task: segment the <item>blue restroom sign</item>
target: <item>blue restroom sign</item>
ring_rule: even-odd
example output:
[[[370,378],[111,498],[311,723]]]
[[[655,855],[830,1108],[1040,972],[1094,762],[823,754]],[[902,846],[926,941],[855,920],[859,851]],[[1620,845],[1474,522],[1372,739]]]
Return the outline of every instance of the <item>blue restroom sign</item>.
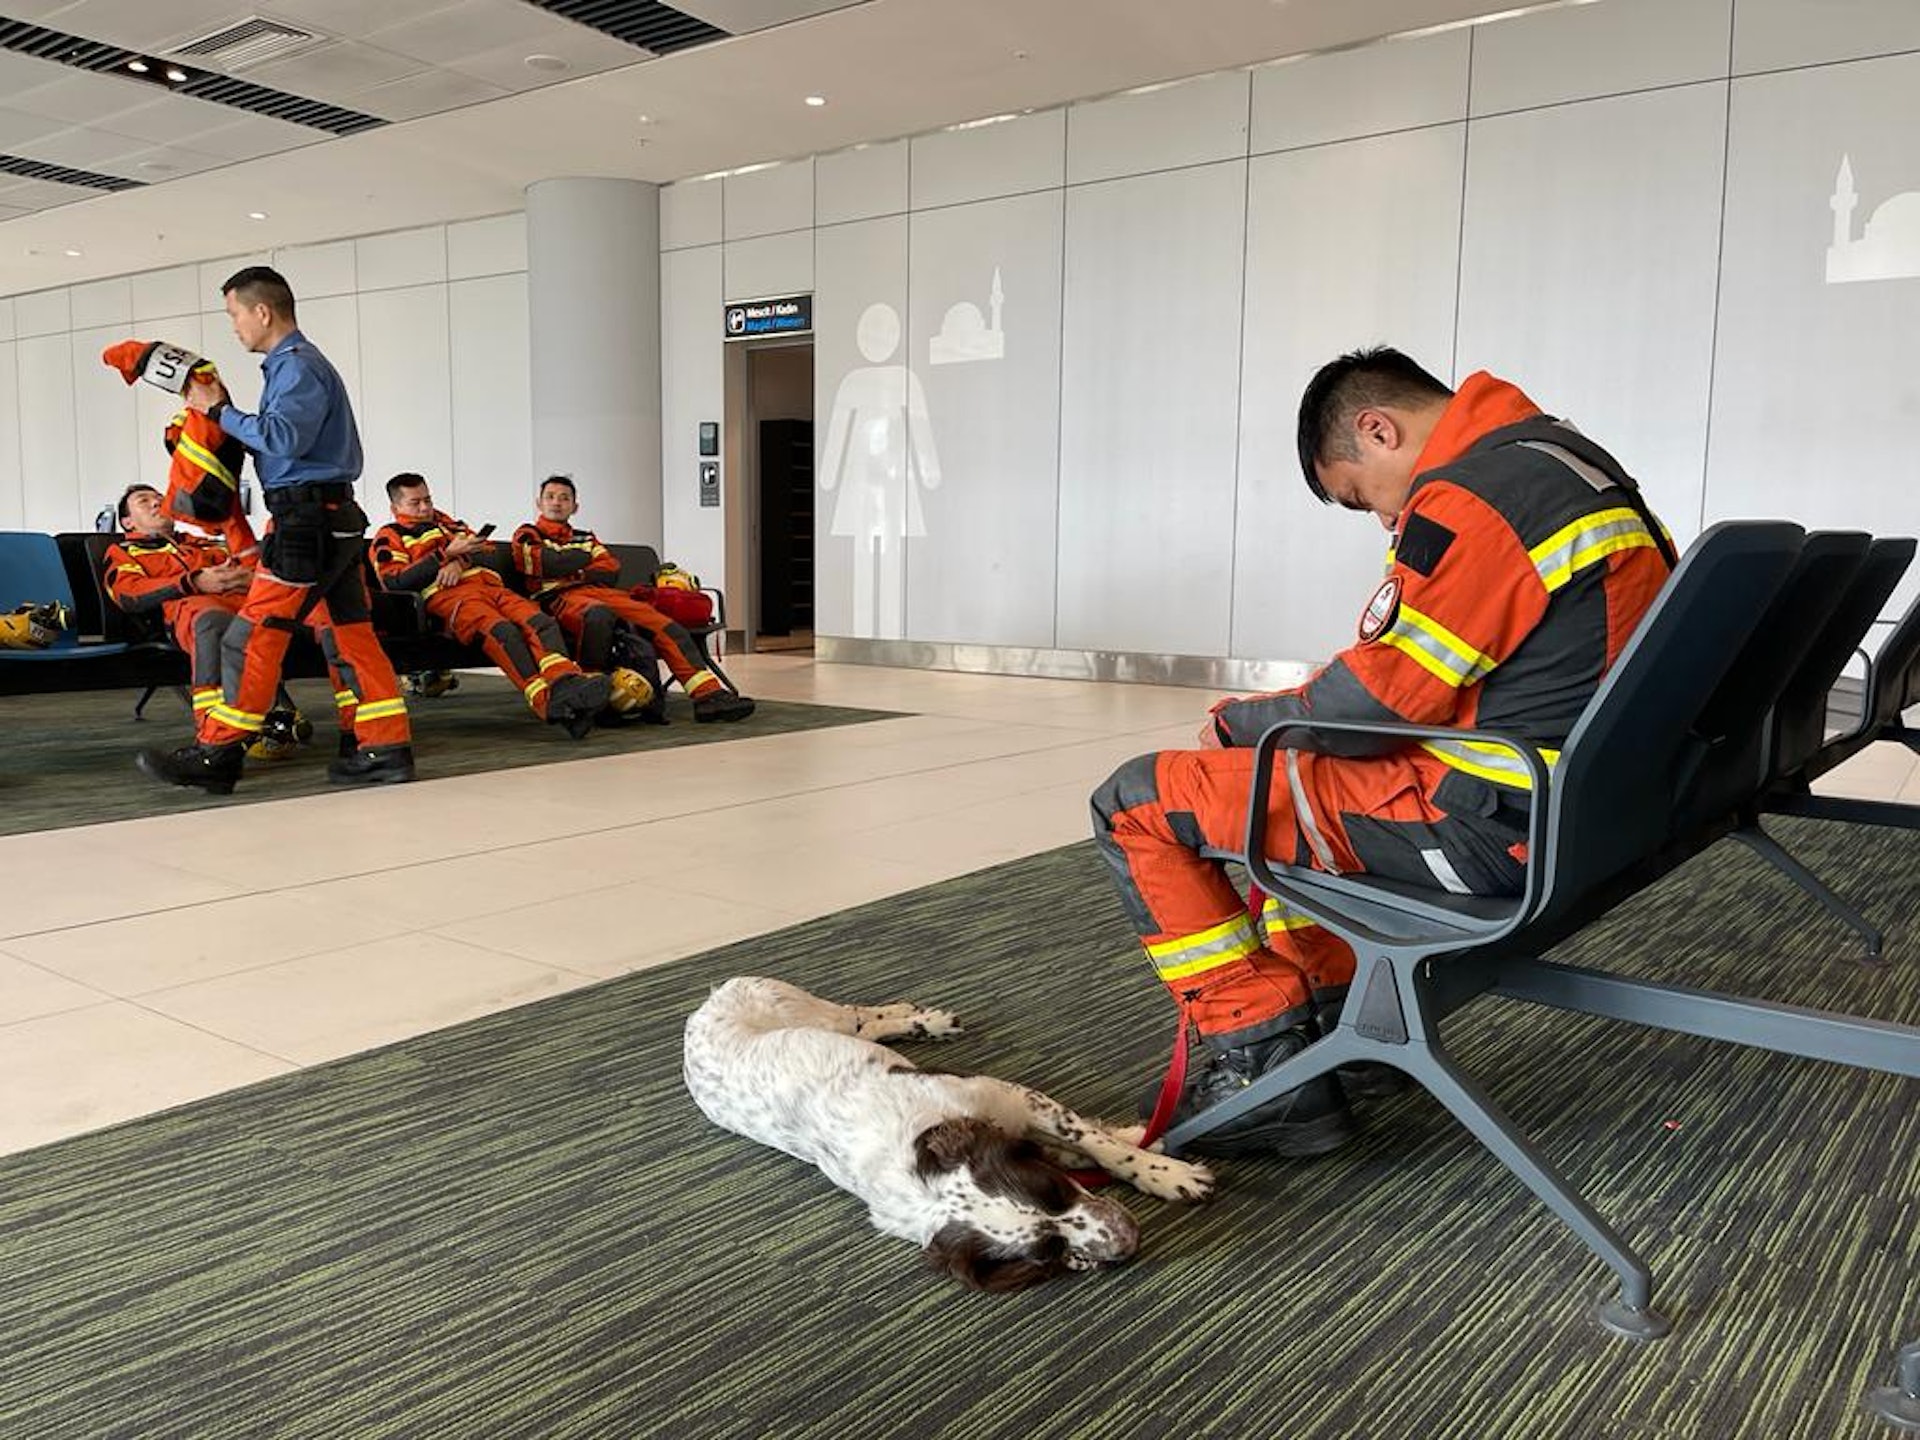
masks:
[[[810,333],[812,329],[812,294],[806,294],[729,303],[724,308],[725,339],[735,340]]]

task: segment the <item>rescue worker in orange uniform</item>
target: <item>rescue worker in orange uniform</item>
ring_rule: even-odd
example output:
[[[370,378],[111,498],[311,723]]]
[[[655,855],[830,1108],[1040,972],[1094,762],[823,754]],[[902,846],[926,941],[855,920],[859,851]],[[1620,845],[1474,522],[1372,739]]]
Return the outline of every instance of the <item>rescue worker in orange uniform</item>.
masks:
[[[264,383],[257,415],[234,408],[223,383],[195,375],[185,393],[188,409],[212,420],[252,453],[273,524],[239,615],[227,631],[223,647],[223,697],[200,717],[197,744],[171,752],[144,750],[138,760],[143,771],[166,782],[228,794],[240,777],[244,747],[258,733],[273,702],[290,636],[303,623],[312,629],[338,681],[343,720],[340,757],[329,764],[329,780],[342,785],[409,781],[415,776],[408,715],[392,667],[373,632],[363,570],[366,517],[353,496],[364,458],[346,389],[335,369],[297,327],[293,293],[279,272],[257,265],[234,273],[221,288],[235,335],[245,350],[262,355]]]
[[[536,717],[565,727],[574,739],[584,738],[610,697],[608,676],[586,674],[570,657],[556,622],[531,602],[509,591],[497,573],[468,559],[491,545],[462,522],[436,509],[427,480],[411,472],[394,475],[385,485],[394,520],[376,532],[371,547],[375,567],[386,589],[420,594],[428,612],[462,643],[477,643],[522,693]]]
[[[1242,1089],[1335,1026],[1355,968],[1346,943],[1267,897],[1258,926],[1220,864],[1200,851],[1244,847],[1254,744],[1274,724],[1303,718],[1492,729],[1532,742],[1550,762],[1672,569],[1672,545],[1619,463],[1567,424],[1549,419],[1517,388],[1480,371],[1453,392],[1403,354],[1384,347],[1335,359],[1315,375],[1300,402],[1298,451],[1309,489],[1324,502],[1373,513],[1395,536],[1389,572],[1360,615],[1357,640],[1295,690],[1219,701],[1203,729],[1200,750],[1147,754],[1124,765],[1093,794],[1094,832],[1151,962],[1198,1036],[1174,1123]],[[1512,896],[1523,888],[1530,780],[1514,752],[1463,740],[1408,744],[1395,738],[1295,732],[1277,768],[1265,826],[1268,856],[1333,872],[1364,872],[1459,893]],[[1384,1091],[1388,1067],[1365,1065],[1315,1080],[1214,1131],[1197,1149],[1314,1155],[1341,1145],[1354,1130],[1348,1096]]]
[[[616,587],[620,564],[591,531],[575,529],[570,520],[579,507],[574,482],[566,476],[550,476],[537,493],[538,519],[519,527],[513,538],[513,558],[530,594],[560,623],[582,664],[591,669],[607,669],[617,625],[625,625],[640,633],[693,701],[696,721],[739,721],[754,713],[754,701],[734,692],[698,661],[699,651],[683,627],[656,608]]]
[[[248,562],[257,559],[258,543],[240,500],[239,475],[246,450],[206,414],[184,409],[173,415],[163,438],[171,460],[165,507],[172,518],[221,535],[231,556]],[[212,363],[175,345],[131,339],[105,348],[101,360],[118,371],[129,386],[142,380],[178,397],[194,378],[217,384],[218,374]]]

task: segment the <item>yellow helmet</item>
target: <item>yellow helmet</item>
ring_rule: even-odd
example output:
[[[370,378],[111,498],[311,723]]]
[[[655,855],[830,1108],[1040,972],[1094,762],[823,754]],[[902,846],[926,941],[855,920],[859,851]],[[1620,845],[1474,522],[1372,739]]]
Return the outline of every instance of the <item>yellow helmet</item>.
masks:
[[[656,588],[695,591],[700,588],[699,576],[682,569],[669,561],[661,565],[654,577],[653,583]]]
[[[654,699],[654,687],[648,679],[636,671],[625,668],[616,668],[609,672],[611,687],[609,705],[614,712],[621,715],[630,715],[645,709]]]

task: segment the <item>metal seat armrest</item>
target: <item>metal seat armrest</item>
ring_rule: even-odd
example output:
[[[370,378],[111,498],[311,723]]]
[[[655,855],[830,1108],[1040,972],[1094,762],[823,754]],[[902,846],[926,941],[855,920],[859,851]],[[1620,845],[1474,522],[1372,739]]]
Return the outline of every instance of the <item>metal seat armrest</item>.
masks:
[[[1497,746],[1516,754],[1528,770],[1533,792],[1528,821],[1526,880],[1520,900],[1511,915],[1485,929],[1472,925],[1484,942],[1509,934],[1535,913],[1541,901],[1547,867],[1544,845],[1551,775],[1544,758],[1530,740],[1496,732],[1390,722],[1363,722],[1304,719],[1281,722],[1267,729],[1256,743],[1244,862],[1256,884],[1269,893],[1283,894],[1322,921],[1306,898],[1287,888],[1281,873],[1296,868],[1285,864],[1275,867],[1265,854],[1264,830],[1277,752],[1286,747],[1282,741],[1295,733],[1337,733],[1399,737],[1411,742],[1429,739],[1469,740]],[[1390,898],[1365,892],[1359,885],[1348,885],[1355,897],[1394,908]],[[1328,878],[1315,871],[1316,886]],[[1349,927],[1356,923],[1348,917],[1339,917]]]
[[[700,586],[699,592],[712,598],[714,605],[714,622],[724,630],[726,624],[725,602],[723,592],[718,588],[707,586]]]

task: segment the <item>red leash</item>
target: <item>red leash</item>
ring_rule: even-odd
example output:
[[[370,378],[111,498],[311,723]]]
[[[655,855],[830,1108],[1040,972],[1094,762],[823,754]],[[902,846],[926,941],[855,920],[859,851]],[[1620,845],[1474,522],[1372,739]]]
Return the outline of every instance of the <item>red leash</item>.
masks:
[[[1170,1123],[1185,1084],[1189,1050],[1189,1024],[1184,1001],[1180,1006],[1172,1055],[1153,1110],[1138,1144],[1142,1148],[1149,1148],[1164,1135]],[[1076,1183],[1087,1189],[1097,1188],[1111,1182],[1112,1177],[1101,1169],[1067,1171]]]

